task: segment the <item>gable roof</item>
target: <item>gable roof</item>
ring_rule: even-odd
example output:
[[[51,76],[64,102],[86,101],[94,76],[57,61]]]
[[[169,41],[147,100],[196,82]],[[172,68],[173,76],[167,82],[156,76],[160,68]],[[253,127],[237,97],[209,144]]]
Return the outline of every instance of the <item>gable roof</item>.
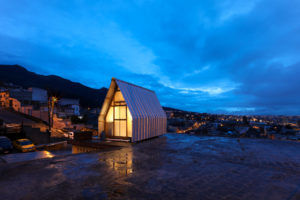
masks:
[[[125,100],[130,112],[133,119],[138,118],[166,118],[166,115],[160,104],[158,99],[154,91],[135,85],[118,79],[112,78],[111,84],[101,110],[100,117],[104,120],[106,114],[111,103],[114,93],[115,93],[116,85],[119,87],[122,94]]]

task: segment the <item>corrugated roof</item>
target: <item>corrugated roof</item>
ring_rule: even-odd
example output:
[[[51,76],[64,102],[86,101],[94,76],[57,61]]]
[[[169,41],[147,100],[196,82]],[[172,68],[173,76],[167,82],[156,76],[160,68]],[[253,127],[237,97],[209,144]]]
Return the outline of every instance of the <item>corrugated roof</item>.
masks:
[[[121,80],[115,79],[111,81],[115,81],[120,89],[123,96],[126,102],[132,116],[132,118],[150,118],[157,117],[166,118],[166,115],[160,104],[158,99],[154,91],[135,85]]]
[[[123,81],[113,78],[108,91],[100,113],[98,121],[98,132],[101,133],[105,128],[105,118],[114,96],[116,89],[119,88],[125,100],[131,115],[132,119],[132,133],[131,142],[134,142],[157,136],[164,134],[166,131],[167,122],[167,118],[165,113],[161,106],[157,97],[154,91]]]
[[[111,79],[114,80],[118,80],[119,82],[123,82],[124,83],[132,86],[141,88],[142,89],[147,90],[154,93],[154,91],[140,86],[127,82],[119,79],[113,78]]]

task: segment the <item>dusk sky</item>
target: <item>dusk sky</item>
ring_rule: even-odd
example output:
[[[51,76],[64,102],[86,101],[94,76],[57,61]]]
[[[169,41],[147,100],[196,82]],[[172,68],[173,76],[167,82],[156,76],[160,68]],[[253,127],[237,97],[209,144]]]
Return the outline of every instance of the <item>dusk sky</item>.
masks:
[[[54,74],[94,88],[109,87],[111,78],[114,77],[155,90],[162,105],[197,112],[245,114],[277,114],[300,115],[300,0],[224,0],[220,1],[210,0],[205,1],[193,0],[144,0],[123,1],[117,0],[104,1],[100,0],[70,0],[0,0],[0,64],[19,64],[31,71],[45,75]]]

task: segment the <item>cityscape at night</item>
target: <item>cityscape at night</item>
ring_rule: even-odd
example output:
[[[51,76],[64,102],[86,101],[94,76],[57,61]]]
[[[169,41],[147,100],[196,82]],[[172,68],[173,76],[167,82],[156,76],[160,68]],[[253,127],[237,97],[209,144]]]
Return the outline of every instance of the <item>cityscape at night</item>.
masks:
[[[33,0],[0,0],[0,199],[14,200],[22,199],[143,199],[263,200],[300,200],[300,45],[300,1],[264,0],[185,1],[131,0],[120,1],[86,0],[43,1]]]

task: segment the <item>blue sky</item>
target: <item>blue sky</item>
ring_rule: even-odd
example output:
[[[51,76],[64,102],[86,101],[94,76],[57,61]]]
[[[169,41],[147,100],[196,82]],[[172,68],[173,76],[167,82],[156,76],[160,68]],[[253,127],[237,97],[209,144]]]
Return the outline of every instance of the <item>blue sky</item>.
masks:
[[[43,0],[0,0],[0,64],[19,64],[31,71],[47,75],[54,74],[95,88],[108,87],[112,76],[155,90],[162,105],[198,112],[245,114],[277,114],[300,115],[300,0],[284,0],[224,0],[220,1],[212,0],[203,1],[193,0],[180,1],[176,0],[144,0],[121,1],[117,0],[104,1],[54,0],[49,1]]]

